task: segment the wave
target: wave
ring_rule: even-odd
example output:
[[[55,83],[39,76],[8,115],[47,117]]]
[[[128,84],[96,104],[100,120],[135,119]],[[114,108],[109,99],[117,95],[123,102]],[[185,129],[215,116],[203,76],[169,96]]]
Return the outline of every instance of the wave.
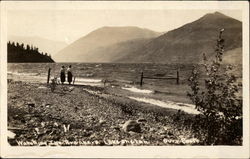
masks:
[[[170,101],[165,102],[158,100],[150,98],[133,97],[129,96],[128,98],[141,102],[147,103],[155,105],[162,107],[174,109],[179,110],[181,110],[187,113],[192,114],[200,114],[200,112],[196,110],[194,105],[190,104],[182,103],[177,103]]]

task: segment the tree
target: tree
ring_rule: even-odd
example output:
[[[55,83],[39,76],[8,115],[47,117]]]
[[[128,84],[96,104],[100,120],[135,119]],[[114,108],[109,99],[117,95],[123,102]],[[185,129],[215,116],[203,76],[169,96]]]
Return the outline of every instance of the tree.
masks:
[[[23,43],[20,45],[22,50],[24,50],[24,44]]]
[[[207,144],[238,144],[242,142],[242,97],[238,95],[239,87],[236,81],[237,79],[233,72],[233,66],[231,65],[226,66],[222,64],[224,49],[224,40],[222,36],[224,29],[221,29],[217,42],[215,53],[215,59],[209,64],[205,54],[203,54],[204,58],[204,63],[202,68],[195,66],[192,71],[192,74],[189,79],[189,85],[192,91],[187,94],[195,105],[197,110],[201,112],[199,116],[196,124],[200,124],[199,127],[205,130],[205,134],[204,141]],[[201,72],[205,71],[205,81],[204,86],[200,84]],[[203,71],[200,70],[203,68]]]
[[[14,48],[16,46],[15,42],[12,42],[11,44]]]
[[[26,50],[29,51],[30,51],[30,47],[27,43]]]

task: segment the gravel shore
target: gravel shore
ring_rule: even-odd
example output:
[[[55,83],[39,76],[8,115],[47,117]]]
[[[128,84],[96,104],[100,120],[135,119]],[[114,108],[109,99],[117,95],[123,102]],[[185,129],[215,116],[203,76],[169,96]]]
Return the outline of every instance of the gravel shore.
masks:
[[[196,138],[190,127],[190,122],[194,116],[180,111],[174,111],[170,109],[156,107],[149,104],[142,103],[117,95],[107,93],[105,88],[89,86],[80,86],[58,85],[53,93],[46,84],[38,83],[32,83],[17,81],[8,81],[8,129],[16,135],[8,140],[11,145],[28,146],[38,145],[43,146],[51,145],[49,146],[87,145],[96,146],[137,145],[194,145],[199,144],[199,139]]]

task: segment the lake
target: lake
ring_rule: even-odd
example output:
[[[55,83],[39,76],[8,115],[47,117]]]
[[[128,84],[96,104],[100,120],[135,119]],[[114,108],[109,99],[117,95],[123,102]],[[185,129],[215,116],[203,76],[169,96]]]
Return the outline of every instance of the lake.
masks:
[[[106,81],[105,85],[107,93],[130,97],[135,97],[139,100],[148,100],[152,101],[157,100],[160,102],[177,102],[189,104],[193,104],[192,103],[187,96],[187,92],[191,90],[188,84],[188,78],[190,77],[193,66],[192,64],[188,65],[178,64],[155,64],[149,63],[143,64],[103,63],[8,63],[8,76],[15,76],[18,80],[30,82],[39,82],[46,83],[47,79],[48,69],[51,68],[51,77],[59,77],[60,70],[61,66],[66,66],[72,65],[73,73],[76,78],[75,84],[104,87],[104,80]],[[179,68],[179,78],[180,76],[179,84],[177,84],[175,79],[168,80],[156,79],[144,79],[142,88],[140,85],[141,73],[142,71],[144,76],[161,78],[168,77],[176,77],[177,71]],[[239,78],[240,82],[242,79],[242,69],[239,65],[236,69],[235,73]],[[203,82],[204,73],[202,72],[200,81]],[[164,105],[163,103],[158,105]]]

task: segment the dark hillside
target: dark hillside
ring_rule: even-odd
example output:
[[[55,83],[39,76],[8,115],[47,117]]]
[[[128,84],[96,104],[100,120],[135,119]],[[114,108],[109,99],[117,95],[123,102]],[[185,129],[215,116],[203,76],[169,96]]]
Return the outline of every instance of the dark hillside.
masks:
[[[43,52],[47,52],[51,54],[52,57],[54,57],[54,56],[58,51],[67,46],[67,44],[65,42],[52,40],[37,36],[24,36],[8,35],[8,41],[13,41],[26,44],[33,44],[35,46],[39,46],[39,50],[42,50]]]
[[[21,44],[21,45],[18,43],[15,44],[14,42],[8,42],[7,47],[7,52],[8,56],[7,59],[8,63],[51,63],[55,61],[51,58],[51,56],[46,53],[43,53],[39,52],[38,48],[31,46],[27,45],[25,49],[24,44]]]
[[[219,30],[224,28],[225,30],[223,37],[226,41],[225,42],[225,51],[231,50],[242,46],[242,23],[237,20],[222,14],[218,12],[214,12],[216,13],[207,14],[201,18],[193,22],[176,29],[168,32],[156,38],[145,44],[140,48],[136,50],[132,51],[122,58],[115,61],[118,62],[142,62],[165,63],[198,63],[202,61],[202,57],[203,53],[206,53],[207,57],[211,57],[213,54],[217,36]],[[237,58],[241,59],[243,53],[239,53]]]

